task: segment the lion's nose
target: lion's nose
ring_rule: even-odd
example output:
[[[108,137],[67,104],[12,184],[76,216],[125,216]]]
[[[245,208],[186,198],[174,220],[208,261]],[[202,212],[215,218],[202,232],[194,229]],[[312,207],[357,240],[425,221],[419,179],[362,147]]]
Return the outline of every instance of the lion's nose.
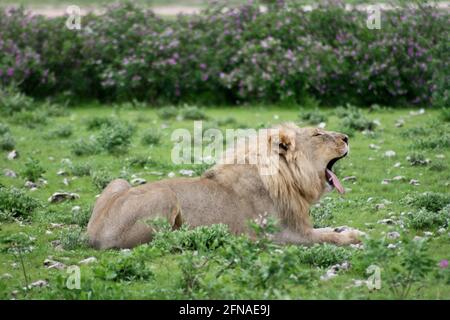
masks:
[[[349,138],[347,135],[343,135],[342,138],[342,139],[348,146],[348,142]]]

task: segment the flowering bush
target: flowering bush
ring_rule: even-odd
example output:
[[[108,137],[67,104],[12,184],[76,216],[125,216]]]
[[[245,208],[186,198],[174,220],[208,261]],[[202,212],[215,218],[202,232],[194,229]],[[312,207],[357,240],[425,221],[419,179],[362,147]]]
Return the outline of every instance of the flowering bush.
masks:
[[[111,5],[103,16],[88,15],[82,19],[82,30],[70,30],[64,27],[65,18],[47,18],[29,15],[21,10],[0,11],[0,84],[7,85],[16,82],[25,93],[35,96],[42,96],[69,91],[82,97],[115,100],[130,100],[135,98],[152,102],[240,103],[253,101],[266,102],[302,102],[312,96],[323,103],[337,103],[401,105],[406,103],[448,105],[449,57],[448,39],[449,13],[426,5],[417,8],[403,7],[397,10],[382,11],[381,30],[371,30],[366,27],[367,13],[362,11],[348,10],[341,4],[323,5],[309,12],[293,1],[280,2],[263,12],[258,5],[249,4],[234,8],[213,4],[197,15],[163,19],[130,3]]]

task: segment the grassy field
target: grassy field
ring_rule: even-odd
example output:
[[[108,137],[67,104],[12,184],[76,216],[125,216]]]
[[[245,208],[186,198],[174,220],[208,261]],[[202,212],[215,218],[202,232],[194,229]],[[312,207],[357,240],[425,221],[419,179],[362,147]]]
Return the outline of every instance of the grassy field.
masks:
[[[26,114],[1,117],[3,128],[8,127],[20,157],[14,160],[7,160],[8,151],[3,151],[0,160],[1,177],[0,210],[4,212],[0,222],[0,299],[115,299],[246,298],[338,299],[378,299],[411,298],[450,299],[449,270],[442,261],[450,258],[450,235],[445,222],[431,215],[449,201],[450,177],[448,162],[450,157],[449,124],[442,121],[440,110],[426,110],[424,114],[412,115],[413,109],[389,109],[363,110],[362,118],[379,123],[371,133],[358,131],[357,121],[349,119],[344,110],[337,114],[335,109],[324,109],[320,112],[295,108],[259,107],[223,108],[185,111],[185,118],[201,118],[206,115],[204,126],[225,128],[234,127],[263,127],[285,121],[293,121],[306,126],[299,113],[326,122],[326,129],[347,131],[350,135],[351,154],[337,165],[337,172],[348,192],[343,197],[334,192],[327,195],[313,212],[316,226],[351,226],[366,232],[371,238],[380,239],[391,233],[384,244],[394,256],[387,255],[383,262],[370,257],[368,250],[377,251],[374,244],[365,243],[365,248],[341,248],[325,245],[308,248],[288,246],[278,247],[263,239],[254,243],[242,237],[229,236],[224,228],[212,228],[195,232],[184,230],[175,233],[165,232],[162,226],[154,244],[144,245],[130,251],[97,251],[87,247],[84,234],[91,207],[102,188],[110,179],[121,176],[130,180],[141,178],[152,181],[175,175],[180,176],[179,170],[185,168],[200,173],[205,166],[175,166],[170,163],[170,134],[176,127],[193,128],[192,120],[169,118],[171,108],[159,116],[155,109],[124,106],[85,105],[69,109],[66,113],[33,111]],[[406,261],[413,254],[408,246],[416,235],[427,239],[428,250],[417,255],[429,260],[426,272],[411,277]],[[27,197],[38,200],[40,205],[26,217],[17,213],[8,215],[6,195],[14,186],[23,191],[8,200],[13,203]],[[366,268],[370,263],[384,266],[381,271],[381,289],[369,291],[366,285],[354,281],[367,279]],[[67,289],[68,267],[74,265],[81,268],[81,289]],[[80,198],[52,205],[47,199],[56,191],[76,192]],[[112,142],[116,124],[130,136],[130,145]],[[330,266],[350,261],[351,268],[341,267],[336,276],[328,280],[321,279]],[[404,295],[390,287],[405,281],[410,288]],[[23,185],[30,178],[36,180],[37,189],[33,191]],[[93,146],[100,136],[106,139],[100,149]],[[43,279],[42,287],[36,284],[27,290],[24,286]],[[17,177],[3,176],[6,169],[16,172]],[[86,264],[79,261],[95,256],[96,261]],[[419,196],[425,192],[433,192],[432,196]],[[425,215],[421,204],[429,209]],[[387,224],[380,223],[384,219],[390,219]],[[108,137],[108,125],[113,129]],[[395,280],[395,274],[404,278]]]

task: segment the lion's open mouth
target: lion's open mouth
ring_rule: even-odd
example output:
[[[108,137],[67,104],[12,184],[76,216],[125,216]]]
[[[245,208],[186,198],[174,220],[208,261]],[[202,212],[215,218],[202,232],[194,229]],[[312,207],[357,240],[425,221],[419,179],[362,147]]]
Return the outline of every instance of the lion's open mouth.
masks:
[[[347,152],[343,155],[343,156],[332,159],[328,164],[325,171],[325,176],[328,184],[333,187],[337,189],[338,192],[342,194],[345,193],[345,190],[338,178],[334,173],[332,170],[333,165],[339,160],[346,156]]]

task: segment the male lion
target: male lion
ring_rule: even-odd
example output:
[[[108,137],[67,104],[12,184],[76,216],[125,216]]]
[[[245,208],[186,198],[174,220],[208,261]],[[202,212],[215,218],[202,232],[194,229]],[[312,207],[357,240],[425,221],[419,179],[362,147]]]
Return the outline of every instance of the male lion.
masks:
[[[273,215],[279,222],[281,230],[272,237],[278,243],[309,244],[326,242],[341,245],[357,243],[362,233],[358,230],[345,228],[327,228],[313,229],[309,217],[309,208],[314,202],[318,201],[322,194],[335,188],[342,194],[344,189],[335,174],[331,171],[334,163],[347,155],[349,148],[347,135],[315,128],[300,128],[290,122],[276,127],[278,134],[265,136],[269,152],[265,160],[278,160],[276,170],[273,174],[262,174],[262,164],[232,164],[220,162],[204,173],[202,177],[169,179],[133,187],[125,180],[118,179],[111,182],[97,200],[87,228],[90,243],[93,247],[102,249],[113,248],[130,248],[152,240],[152,229],[147,222],[158,217],[166,218],[175,230],[185,223],[192,227],[222,223],[228,225],[231,231],[236,234],[247,233],[252,235],[248,227],[248,221],[256,219],[262,215]],[[244,153],[246,159],[256,152],[254,146],[230,150],[238,155]]]

